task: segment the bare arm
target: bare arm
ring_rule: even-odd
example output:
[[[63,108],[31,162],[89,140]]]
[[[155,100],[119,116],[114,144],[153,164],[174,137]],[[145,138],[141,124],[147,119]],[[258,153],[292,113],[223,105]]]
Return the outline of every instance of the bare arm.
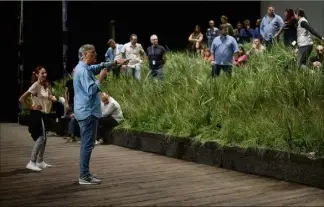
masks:
[[[27,98],[32,94],[28,91],[27,91],[19,98],[19,102],[24,105],[27,105],[27,101],[26,103]],[[28,107],[31,108],[31,106]]]
[[[201,34],[198,39],[198,41],[200,44],[203,40],[203,35]]]
[[[65,104],[68,105],[69,101],[69,94],[68,89],[69,88],[65,87],[64,96],[65,100]]]
[[[193,33],[192,35],[191,33],[188,39],[188,41],[194,43],[192,42],[196,42],[196,40],[192,38]]]

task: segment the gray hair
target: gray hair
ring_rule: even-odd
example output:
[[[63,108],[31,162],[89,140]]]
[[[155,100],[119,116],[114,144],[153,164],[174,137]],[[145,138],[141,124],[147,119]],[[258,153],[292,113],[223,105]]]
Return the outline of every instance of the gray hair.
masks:
[[[152,42],[152,40],[155,36],[158,40],[158,38],[156,34],[152,34],[154,35],[151,35],[150,39]]]
[[[95,51],[95,49],[94,45],[88,44],[86,44],[82,46],[79,48],[78,54],[79,60],[83,60],[83,59],[85,55],[88,51]]]

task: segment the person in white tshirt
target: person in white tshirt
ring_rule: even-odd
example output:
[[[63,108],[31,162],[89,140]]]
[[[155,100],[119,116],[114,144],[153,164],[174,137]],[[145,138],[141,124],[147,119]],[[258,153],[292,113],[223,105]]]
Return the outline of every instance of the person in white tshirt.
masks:
[[[52,102],[56,102],[56,97],[52,95],[49,89],[49,84],[47,80],[47,74],[46,69],[42,66],[38,66],[33,73],[32,78],[32,86],[21,96],[19,100],[21,104],[27,105],[26,99],[31,96],[32,105],[30,107],[29,131],[32,137],[35,142],[32,152],[31,156],[30,161],[25,168],[35,171],[40,171],[44,168],[50,167],[52,166],[44,162],[43,158],[45,150],[46,144],[46,136],[48,128],[48,114],[50,113]]]
[[[107,132],[110,133],[110,137],[113,129],[115,127],[121,123],[124,119],[122,110],[121,109],[120,105],[115,99],[104,92],[102,92],[101,95],[101,104],[102,116],[99,120],[99,126],[98,133],[99,131],[99,136],[97,137],[96,144],[100,144],[100,137],[103,137],[102,144],[107,144],[107,140],[104,139],[104,136],[102,136],[103,132]]]

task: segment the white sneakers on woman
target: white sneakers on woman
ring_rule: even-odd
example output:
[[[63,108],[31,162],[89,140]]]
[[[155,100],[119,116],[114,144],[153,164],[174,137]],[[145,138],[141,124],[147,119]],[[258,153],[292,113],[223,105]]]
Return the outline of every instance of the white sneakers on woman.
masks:
[[[36,171],[38,172],[45,168],[48,168],[52,166],[48,164],[43,161],[43,162],[40,163],[36,163],[31,161],[27,164],[26,168],[32,170],[32,171]]]

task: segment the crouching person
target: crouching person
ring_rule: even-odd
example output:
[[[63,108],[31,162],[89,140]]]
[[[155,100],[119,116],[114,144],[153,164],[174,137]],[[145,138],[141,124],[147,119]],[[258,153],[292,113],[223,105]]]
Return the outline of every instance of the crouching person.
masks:
[[[112,97],[107,94],[107,93],[103,92],[102,94],[101,92],[101,104],[102,116],[99,120],[98,131],[99,136],[97,137],[96,144],[100,144],[100,138],[102,138],[102,144],[107,144],[108,142],[107,137],[103,136],[105,134],[103,133],[108,133],[110,137],[112,136],[112,132],[113,128],[120,124],[124,119],[122,111],[118,102]]]

